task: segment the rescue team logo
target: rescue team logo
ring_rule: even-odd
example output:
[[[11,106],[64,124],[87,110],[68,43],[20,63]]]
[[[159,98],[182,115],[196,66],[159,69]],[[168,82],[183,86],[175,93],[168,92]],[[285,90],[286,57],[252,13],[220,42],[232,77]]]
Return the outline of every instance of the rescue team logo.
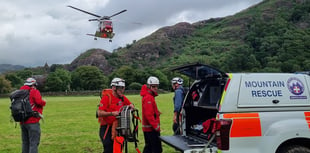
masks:
[[[302,95],[304,92],[305,88],[304,87],[304,83],[303,85],[302,81],[295,77],[291,77],[293,78],[289,78],[287,82],[287,86],[289,90],[294,96],[290,96],[290,99],[307,99],[307,96],[302,96]]]

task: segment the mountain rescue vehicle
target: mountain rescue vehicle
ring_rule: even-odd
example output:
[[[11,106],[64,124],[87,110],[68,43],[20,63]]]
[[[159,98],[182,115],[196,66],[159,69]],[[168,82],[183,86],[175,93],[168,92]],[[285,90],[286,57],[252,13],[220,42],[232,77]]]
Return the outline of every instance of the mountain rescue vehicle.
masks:
[[[161,140],[165,143],[184,153],[288,153],[310,153],[310,82],[310,78],[309,73],[224,73],[213,67],[201,64],[192,64],[173,69],[179,72],[195,79],[188,92],[183,102],[181,126],[179,129],[182,134],[171,136],[161,136]]]

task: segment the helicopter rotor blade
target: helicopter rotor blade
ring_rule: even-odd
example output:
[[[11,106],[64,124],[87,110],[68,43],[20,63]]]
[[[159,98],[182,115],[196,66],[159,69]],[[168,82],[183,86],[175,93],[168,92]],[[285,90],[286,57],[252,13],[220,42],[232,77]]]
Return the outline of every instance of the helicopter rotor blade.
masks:
[[[81,9],[68,5],[67,7],[69,7],[77,10],[85,13],[96,17],[100,18],[101,16],[91,13],[87,11],[85,11]]]
[[[108,17],[111,18],[122,13],[128,11],[126,10],[127,9],[123,10]]]
[[[87,21],[99,21],[99,19],[90,19]]]

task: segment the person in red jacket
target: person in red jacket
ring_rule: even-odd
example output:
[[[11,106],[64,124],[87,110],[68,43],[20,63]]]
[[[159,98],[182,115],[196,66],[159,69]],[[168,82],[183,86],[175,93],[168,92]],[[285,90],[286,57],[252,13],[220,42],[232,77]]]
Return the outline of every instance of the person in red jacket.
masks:
[[[29,100],[32,107],[33,112],[34,110],[34,115],[24,122],[20,122],[21,131],[22,135],[22,153],[38,153],[38,147],[40,142],[40,138],[41,132],[39,121],[40,121],[41,117],[43,117],[42,112],[43,114],[43,108],[46,104],[46,103],[42,98],[39,90],[36,89],[37,83],[35,79],[33,78],[28,78],[24,84],[20,89],[25,90],[29,90]]]
[[[99,135],[104,148],[103,153],[113,153],[113,149],[112,130],[112,125],[115,120],[116,120],[116,116],[119,115],[119,111],[123,106],[128,105],[133,109],[134,109],[134,105],[128,100],[126,96],[123,95],[125,88],[125,80],[124,80],[120,78],[114,78],[111,82],[111,86],[112,92],[110,96],[103,96],[100,102],[99,107],[98,114],[98,118],[100,118],[100,126]],[[111,97],[111,102],[110,100]]]
[[[145,145],[143,152],[144,153],[162,153],[162,146],[161,142],[159,138],[160,134],[160,113],[158,109],[157,105],[155,101],[155,97],[158,95],[157,90],[158,92],[159,81],[157,77],[153,76],[149,77],[147,81],[147,85],[143,85],[141,89],[140,94],[142,97],[142,129],[144,133]]]

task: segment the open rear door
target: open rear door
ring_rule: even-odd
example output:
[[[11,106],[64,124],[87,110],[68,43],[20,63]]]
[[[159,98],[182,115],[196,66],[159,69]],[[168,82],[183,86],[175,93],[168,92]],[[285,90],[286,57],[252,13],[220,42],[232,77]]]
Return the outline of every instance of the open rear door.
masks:
[[[204,64],[197,63],[195,64],[191,64],[178,67],[171,69],[171,71],[176,71],[180,73],[188,76],[192,78],[193,79],[198,80],[205,79],[209,77],[227,77],[226,73],[223,72],[215,68]]]
[[[202,80],[212,78],[220,78],[220,79],[228,77],[226,73],[222,72],[217,69],[210,66],[198,63],[193,64],[185,65],[173,68],[171,71],[175,71],[187,76],[195,80]],[[198,150],[202,149],[208,144],[208,140],[199,138],[194,135],[188,134],[190,135],[181,135],[165,136],[161,136],[160,139],[165,143],[178,150],[183,152],[184,153],[190,152],[194,150]],[[215,144],[210,143],[208,147],[209,148],[215,147]],[[187,133],[189,132],[184,132]]]

